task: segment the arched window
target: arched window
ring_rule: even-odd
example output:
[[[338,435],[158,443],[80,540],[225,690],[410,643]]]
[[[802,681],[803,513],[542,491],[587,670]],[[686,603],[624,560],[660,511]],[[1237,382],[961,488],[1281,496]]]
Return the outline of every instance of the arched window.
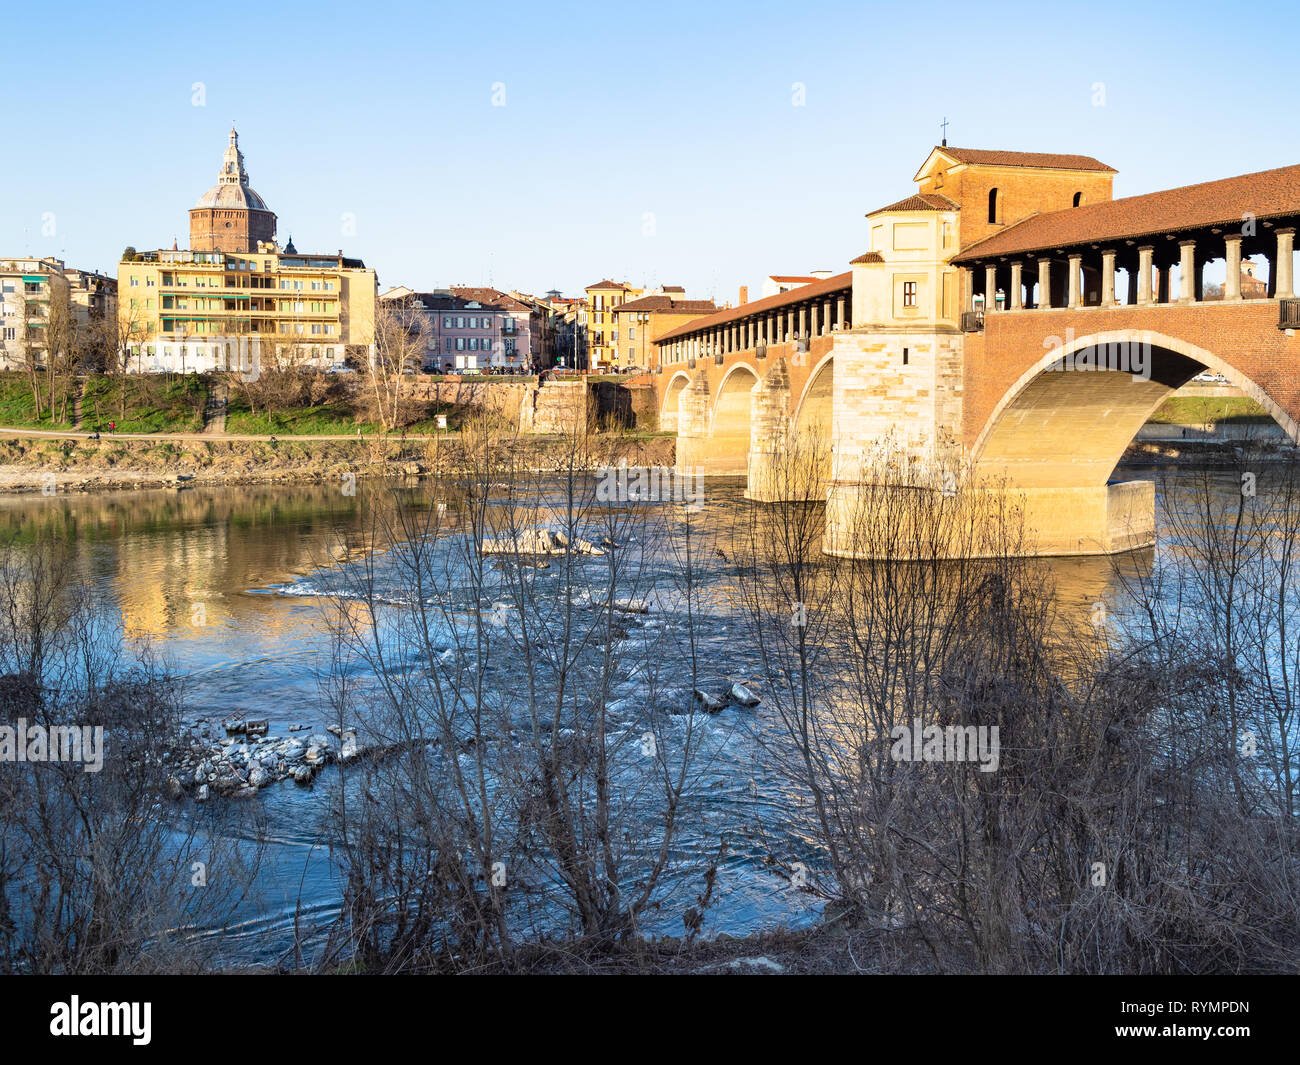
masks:
[[[1083,201],[1083,191],[1077,191],[1073,197],[1073,207],[1079,207]]]
[[[999,190],[995,187],[990,189],[988,197],[988,222],[991,224],[998,222],[999,207],[998,200]]]

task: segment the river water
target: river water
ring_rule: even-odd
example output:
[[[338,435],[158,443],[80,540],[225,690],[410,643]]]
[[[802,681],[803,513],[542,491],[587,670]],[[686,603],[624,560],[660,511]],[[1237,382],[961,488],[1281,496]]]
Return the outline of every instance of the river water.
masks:
[[[253,486],[172,491],[10,497],[0,500],[0,532],[31,538],[43,532],[75,544],[88,579],[100,588],[131,644],[151,644],[184,680],[187,715],[218,720],[237,711],[270,719],[271,734],[284,736],[290,725],[325,726],[322,686],[330,645],[324,592],[346,557],[341,545],[366,537],[373,508],[391,500],[391,488],[361,485],[352,497],[331,486]],[[707,766],[680,840],[682,855],[704,860],[716,851],[719,833],[730,840],[703,931],[737,935],[810,920],[818,904],[764,859],[773,851],[795,858],[810,846],[796,822],[782,816],[784,786],[764,771],[760,739],[775,723],[762,704],[752,710],[730,709],[703,719]],[[330,858],[326,789],[281,783],[258,794],[271,845],[257,887],[234,926],[209,931],[229,959],[268,964],[289,947],[295,915],[309,937],[320,933],[337,913],[341,882]],[[760,669],[745,640],[743,619],[715,610],[701,629],[701,652],[716,675],[756,682]],[[1116,562],[1102,557],[1052,560],[1057,595],[1083,610],[1116,594]],[[745,503],[742,481],[710,482],[698,526],[721,535]],[[726,553],[714,553],[701,564],[706,591],[724,593],[735,575]],[[681,905],[664,909],[658,932],[681,934],[681,913],[701,887],[683,882]],[[1120,567],[1149,567],[1152,551],[1125,556]],[[408,501],[428,506],[427,489],[404,488]],[[751,830],[760,820],[770,833],[764,842]]]

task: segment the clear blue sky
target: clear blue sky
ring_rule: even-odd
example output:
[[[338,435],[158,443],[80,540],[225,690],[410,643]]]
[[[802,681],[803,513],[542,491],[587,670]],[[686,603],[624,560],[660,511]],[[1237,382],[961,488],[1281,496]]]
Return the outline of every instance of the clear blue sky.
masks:
[[[73,265],[115,271],[121,248],[186,245],[188,208],[215,179],[232,118],[237,122],[252,185],[279,215],[279,234],[303,251],[346,249],[378,270],[382,287],[492,283],[541,293],[553,286],[571,294],[601,277],[686,285],[690,295],[728,300],[767,274],[842,268],[867,246],[864,212],[913,192],[912,177],[948,117],[954,146],[1093,154],[1118,169],[1117,196],[1299,162],[1300,84],[1292,61],[1300,17],[1292,3],[888,3],[697,3],[612,4],[16,4],[2,15],[7,153],[0,188],[0,253],[56,254]],[[505,106],[493,106],[493,84],[504,83]],[[343,215],[355,216],[355,235],[343,235]],[[197,82],[203,84],[205,107],[191,104]],[[794,106],[794,84],[804,85],[804,106]]]

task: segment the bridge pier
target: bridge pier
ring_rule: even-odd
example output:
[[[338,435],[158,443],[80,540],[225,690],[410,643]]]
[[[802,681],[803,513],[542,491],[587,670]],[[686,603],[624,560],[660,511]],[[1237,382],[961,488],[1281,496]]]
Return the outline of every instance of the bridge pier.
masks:
[[[678,473],[685,474],[707,469],[710,457],[711,401],[707,369],[701,368],[693,372],[689,382],[679,394],[676,421],[677,437],[675,467]]]
[[[799,491],[795,481],[797,474],[789,460],[791,388],[788,362],[779,357],[751,394],[751,431],[746,498],[761,502],[775,502],[791,498],[791,491]]]

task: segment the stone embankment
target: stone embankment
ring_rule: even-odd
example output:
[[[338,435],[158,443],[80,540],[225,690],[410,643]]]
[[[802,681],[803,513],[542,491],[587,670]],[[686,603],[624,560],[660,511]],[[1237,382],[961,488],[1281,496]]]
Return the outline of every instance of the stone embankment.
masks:
[[[229,437],[128,438],[15,434],[0,437],[0,493],[44,493],[171,488],[175,489],[246,484],[340,483],[348,474],[358,478],[420,477],[439,469],[453,475],[468,467],[463,440],[454,436],[437,439],[388,437],[347,439],[331,438],[265,440]],[[519,470],[595,469],[624,459],[632,466],[672,465],[675,443],[670,437],[636,438],[614,433],[590,434],[578,441],[538,437],[510,439],[509,448]]]

